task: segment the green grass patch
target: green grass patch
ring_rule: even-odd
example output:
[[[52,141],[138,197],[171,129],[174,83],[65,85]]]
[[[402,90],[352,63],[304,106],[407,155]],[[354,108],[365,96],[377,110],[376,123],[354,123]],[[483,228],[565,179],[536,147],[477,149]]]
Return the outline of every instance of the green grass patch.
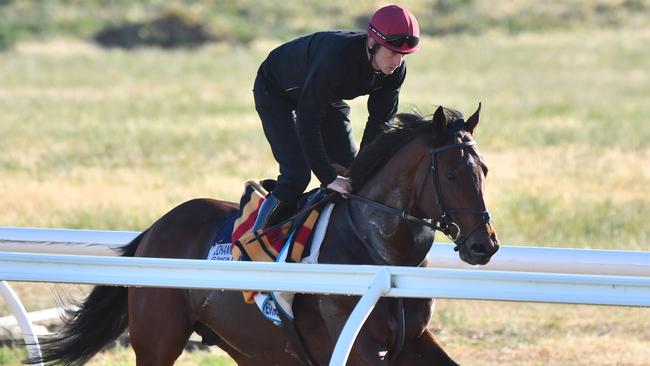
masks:
[[[646,228],[646,218],[650,216],[650,205],[646,202],[639,202],[635,200],[615,202],[605,197],[600,200],[562,197],[549,192],[543,195],[522,191],[516,191],[508,195],[506,199],[496,204],[498,228],[502,238],[508,238],[508,242],[529,245],[541,245],[598,248],[603,249],[617,247],[633,250],[649,250],[650,236]]]
[[[0,346],[0,365],[7,366],[20,366],[23,364],[19,361],[26,357],[27,353],[24,347],[14,347]]]

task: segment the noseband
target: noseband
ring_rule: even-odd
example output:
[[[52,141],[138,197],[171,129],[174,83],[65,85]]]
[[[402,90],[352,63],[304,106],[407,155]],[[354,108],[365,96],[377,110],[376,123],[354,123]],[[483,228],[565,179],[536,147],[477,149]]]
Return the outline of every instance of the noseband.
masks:
[[[421,218],[411,215],[406,209],[400,210],[355,194],[349,194],[350,198],[361,201],[380,210],[399,217],[409,222],[425,226],[441,232],[450,238],[455,244],[454,251],[459,251],[462,246],[473,233],[491,221],[491,216],[487,210],[482,211],[458,208],[447,208],[444,203],[440,189],[439,180],[437,174],[437,154],[444,151],[477,145],[475,141],[466,141],[463,142],[430,149],[431,160],[430,169],[424,179],[425,183],[430,172],[435,190],[436,203],[440,214],[440,219],[436,220],[429,218]],[[469,230],[467,234],[463,235],[459,226],[452,218],[452,213],[458,213],[476,215],[481,215],[481,220]],[[452,227],[456,227],[456,235],[452,237],[451,232]],[[422,192],[426,184],[423,183],[418,197],[422,197]],[[420,252],[424,250],[414,250]]]

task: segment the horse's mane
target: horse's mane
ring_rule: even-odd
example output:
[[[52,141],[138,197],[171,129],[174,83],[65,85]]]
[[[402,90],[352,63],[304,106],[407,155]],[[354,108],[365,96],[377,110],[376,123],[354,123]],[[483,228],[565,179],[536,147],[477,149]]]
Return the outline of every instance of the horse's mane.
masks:
[[[384,131],[371,142],[368,146],[364,147],[354,161],[349,172],[349,176],[352,181],[353,188],[353,192],[357,192],[379,169],[385,165],[395,153],[405,145],[419,136],[427,134],[433,140],[433,115],[422,116],[417,112],[412,113],[402,113],[398,114],[390,121],[386,125]],[[464,122],[464,118],[461,112],[453,109],[442,107],[449,125],[456,127],[449,129],[455,133],[462,129]]]

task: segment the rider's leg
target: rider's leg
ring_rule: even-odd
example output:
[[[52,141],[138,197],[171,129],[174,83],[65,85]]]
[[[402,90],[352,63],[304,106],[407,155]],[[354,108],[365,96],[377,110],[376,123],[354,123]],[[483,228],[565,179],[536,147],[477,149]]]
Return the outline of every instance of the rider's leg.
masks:
[[[268,90],[264,82],[263,77],[258,75],[255,84],[254,93],[256,109],[260,117],[265,135],[270,145],[274,158],[279,164],[280,171],[275,188],[267,197],[260,208],[254,228],[256,230],[272,225],[289,216],[295,208],[296,202],[307,186],[311,177],[311,172],[302,150],[295,127],[293,112],[294,108],[288,100],[279,94]]]
[[[272,226],[291,216],[291,215],[295,210],[295,202],[284,202],[277,198],[273,192],[270,192],[262,203],[259,209],[255,223],[253,227],[253,231],[257,232],[267,227]]]

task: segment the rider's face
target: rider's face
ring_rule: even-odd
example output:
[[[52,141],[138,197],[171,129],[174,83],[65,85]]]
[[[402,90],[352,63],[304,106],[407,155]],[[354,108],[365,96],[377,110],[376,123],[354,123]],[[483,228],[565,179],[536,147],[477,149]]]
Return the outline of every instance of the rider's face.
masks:
[[[378,70],[387,75],[391,74],[400,66],[404,59],[405,55],[400,53],[395,52],[384,47],[381,45],[374,55],[373,60],[373,67]]]

